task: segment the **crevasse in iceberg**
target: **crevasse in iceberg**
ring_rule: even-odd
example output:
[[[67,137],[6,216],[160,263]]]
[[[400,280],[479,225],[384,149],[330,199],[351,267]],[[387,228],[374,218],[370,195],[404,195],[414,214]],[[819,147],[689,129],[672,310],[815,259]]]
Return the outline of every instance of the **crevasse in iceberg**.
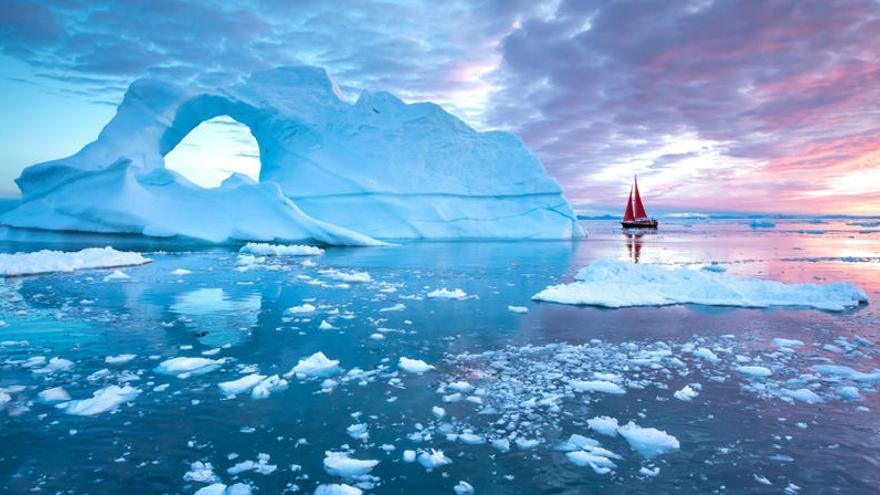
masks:
[[[25,228],[190,237],[215,242],[231,240],[313,241],[330,244],[365,245],[400,239],[562,239],[583,235],[558,185],[513,133],[477,132],[433,103],[407,104],[388,93],[364,92],[355,103],[346,102],[323,69],[308,67],[274,69],[253,74],[244,83],[207,90],[148,80],[135,81],[129,88],[116,114],[95,140],[70,157],[29,166],[17,180],[23,195],[21,205],[0,217],[0,223]],[[239,175],[230,176],[219,188],[204,189],[165,167],[164,156],[201,122],[225,114],[249,127],[258,144],[261,158],[260,183]]]

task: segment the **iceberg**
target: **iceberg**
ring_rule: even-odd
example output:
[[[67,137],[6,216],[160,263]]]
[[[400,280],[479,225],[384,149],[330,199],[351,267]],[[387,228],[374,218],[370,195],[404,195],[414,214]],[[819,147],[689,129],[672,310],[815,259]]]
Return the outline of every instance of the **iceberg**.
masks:
[[[842,282],[823,284],[788,284],[776,281],[734,278],[724,273],[690,269],[686,267],[667,267],[659,265],[634,264],[627,262],[606,259],[596,261],[577,272],[574,283],[549,286],[532,297],[533,300],[578,305],[590,305],[617,308],[633,306],[656,306],[678,304],[691,304],[763,308],[775,306],[800,306],[829,311],[842,311],[869,302],[865,292],[856,285]]]
[[[16,181],[23,195],[20,204],[0,216],[0,223],[15,227],[89,232],[139,234],[158,237],[180,236],[213,242],[236,241],[300,241],[337,245],[378,245],[382,239],[569,239],[583,236],[572,210],[555,181],[515,135],[504,132],[478,132],[431,102],[408,104],[386,92],[363,92],[355,102],[346,101],[325,71],[315,67],[284,67],[254,73],[243,82],[211,88],[199,88],[146,79],[132,82],[114,116],[97,138],[72,156],[29,166]],[[259,145],[261,164],[259,183],[235,173],[216,188],[202,188],[165,166],[164,158],[200,123],[218,116],[228,116],[248,127]]]

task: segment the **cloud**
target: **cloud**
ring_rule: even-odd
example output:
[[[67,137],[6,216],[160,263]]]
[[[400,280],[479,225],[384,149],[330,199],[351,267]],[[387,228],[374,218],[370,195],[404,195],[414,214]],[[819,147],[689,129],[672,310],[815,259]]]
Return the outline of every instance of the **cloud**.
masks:
[[[627,190],[626,178],[637,172],[651,203],[692,208],[777,208],[780,197],[788,209],[845,208],[847,200],[870,205],[863,191],[853,200],[851,181],[873,180],[880,140],[880,4],[873,0],[778,0],[770,2],[731,0],[692,0],[683,2],[559,0],[540,3],[521,0],[414,2],[401,0],[341,1],[232,0],[215,5],[207,2],[168,0],[7,0],[0,12],[0,51],[33,67],[37,83],[62,85],[64,93],[106,104],[118,100],[127,85],[137,77],[163,78],[186,84],[210,86],[236,80],[254,71],[279,65],[308,64],[325,66],[345,93],[354,98],[361,89],[385,89],[411,101],[433,100],[477,126],[510,129],[521,135],[576,202],[620,203]]]
[[[781,205],[769,202],[768,194],[785,190],[789,208],[799,208],[814,188],[843,173],[855,161],[880,147],[880,118],[875,108],[880,94],[880,6],[874,1],[824,2],[797,1],[751,2],[721,0],[659,4],[650,0],[601,3],[566,1],[549,17],[527,20],[503,42],[503,61],[497,73],[500,88],[489,104],[489,124],[512,126],[533,147],[577,200],[609,201],[626,190],[613,182],[639,171],[656,194],[653,199],[665,204],[766,208]],[[700,150],[643,161],[636,158],[674,142],[695,137],[708,143]],[[863,166],[880,167],[877,161],[863,160]],[[781,173],[790,170],[802,171],[803,177]],[[624,173],[610,174],[608,169],[624,169]],[[674,187],[677,179],[689,187]]]

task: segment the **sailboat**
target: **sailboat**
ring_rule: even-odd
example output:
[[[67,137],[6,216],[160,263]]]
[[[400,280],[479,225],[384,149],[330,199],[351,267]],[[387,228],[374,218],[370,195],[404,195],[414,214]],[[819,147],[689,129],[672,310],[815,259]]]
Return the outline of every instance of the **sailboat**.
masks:
[[[641,228],[656,229],[658,225],[657,219],[649,218],[642,203],[638,188],[637,179],[634,175],[634,183],[631,189],[628,200],[624,217],[621,223],[623,227],[627,229],[634,228]]]

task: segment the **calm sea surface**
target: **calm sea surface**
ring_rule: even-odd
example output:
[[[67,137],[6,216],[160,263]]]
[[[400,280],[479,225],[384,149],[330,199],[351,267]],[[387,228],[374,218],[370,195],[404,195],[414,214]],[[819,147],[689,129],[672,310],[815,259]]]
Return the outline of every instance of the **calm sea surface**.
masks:
[[[774,220],[776,227],[751,228],[748,220],[677,219],[663,221],[657,234],[625,235],[612,220],[583,222],[592,237],[584,242],[419,243],[383,248],[330,248],[320,257],[278,257],[243,265],[235,249],[149,242],[133,237],[58,236],[44,233],[0,232],[0,252],[80,248],[98,244],[148,252],[153,264],[121,269],[130,279],[106,278],[111,269],[0,280],[0,390],[9,398],[0,407],[0,493],[192,493],[207,484],[185,478],[195,462],[210,463],[217,482],[249,484],[256,493],[312,493],[319,484],[344,482],[377,494],[455,493],[453,487],[465,480],[478,494],[687,493],[878,493],[880,477],[880,383],[869,374],[880,367],[880,223],[832,219]],[[863,287],[871,304],[839,314],[794,308],[761,309],[691,306],[608,309],[533,303],[529,298],[547,285],[570,281],[578,269],[601,257],[677,265],[723,264],[730,276],[814,283],[848,281]],[[288,377],[289,386],[263,399],[224,396],[217,384],[252,374],[284,375],[301,360],[319,351],[339,362],[340,372],[326,379]],[[38,392],[60,386],[75,400],[112,385],[134,387],[138,396],[114,410],[88,416],[73,415],[39,398]],[[666,432],[679,442],[679,448],[651,458],[623,439],[591,430],[587,421],[601,415]],[[575,434],[590,437],[613,453],[614,468],[604,474],[572,462],[559,443]],[[223,360],[217,370],[183,379],[157,372],[160,362],[179,356]],[[327,451],[379,462],[368,474],[350,478],[327,473],[323,464]],[[405,449],[420,453],[439,448],[452,463],[432,469],[402,460]],[[570,381],[600,378],[621,384],[625,394],[571,391]],[[40,357],[71,360],[69,369],[42,373],[27,360]],[[399,370],[400,357],[423,360],[435,368],[421,375]],[[369,272],[370,281],[345,283],[326,270]],[[469,296],[462,300],[426,297],[436,288],[461,289]],[[738,372],[740,365],[772,369],[772,376],[758,380]],[[811,390],[819,401],[800,401],[786,391]],[[850,374],[821,374],[821,365],[844,365]],[[316,307],[314,314],[292,314],[286,309],[307,303]],[[674,398],[686,384],[699,393],[689,401]],[[804,345],[780,349],[773,338],[800,340]],[[105,359],[124,353],[136,356],[120,364]],[[526,314],[509,311],[509,305],[529,308]]]

